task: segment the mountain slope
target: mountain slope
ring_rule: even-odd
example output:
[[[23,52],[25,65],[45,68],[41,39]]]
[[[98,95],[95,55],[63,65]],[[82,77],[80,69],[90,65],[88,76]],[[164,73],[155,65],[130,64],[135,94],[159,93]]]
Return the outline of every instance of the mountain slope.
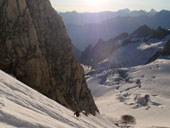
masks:
[[[127,68],[120,68],[107,70],[93,71],[93,74],[88,73],[87,80],[88,85],[91,90],[94,97],[95,101],[99,108],[101,114],[115,123],[120,122],[120,117],[123,115],[131,115],[136,119],[136,123],[134,128],[164,128],[162,127],[170,128],[170,117],[169,119],[170,113],[170,87],[169,83],[170,71],[170,59],[159,59],[149,64],[135,67]]]
[[[75,117],[73,112],[67,109],[56,102],[46,97],[34,90],[12,77],[1,71],[0,72],[0,126],[4,128],[16,128],[20,127],[29,128],[116,128],[113,124],[106,120],[98,114],[97,114],[95,118],[94,116],[90,115],[88,117],[82,114],[79,118]]]
[[[146,42],[143,42],[142,40],[138,43],[133,44],[129,44],[114,51],[111,56],[110,56],[106,59],[104,61],[100,62],[99,67],[106,64],[111,67],[130,67],[134,66],[143,65],[158,51],[163,48],[166,43],[170,38],[170,36],[168,36],[161,40],[158,40],[152,39]]]
[[[164,48],[156,52],[147,62],[148,63],[150,63],[154,61],[159,58],[169,58],[170,52],[170,38],[165,45]]]
[[[104,21],[99,23],[90,23],[81,25],[74,23],[76,24],[66,24],[66,27],[69,35],[71,39],[75,46],[81,50],[84,50],[88,45],[92,43],[94,46],[101,37],[103,40],[107,40],[116,36],[123,32],[131,33],[135,30],[140,26],[145,24],[154,29],[155,29],[160,26],[164,28],[169,29],[170,27],[169,23],[170,21],[170,11],[166,10],[161,10],[163,11],[158,12],[155,14],[150,16],[146,15],[134,16],[124,16],[118,15],[118,16]]]
[[[49,0],[1,0],[0,3],[0,56],[1,63],[0,64],[0,69],[6,72],[14,75],[18,79],[33,88],[52,99],[57,101],[68,108],[74,110],[78,109],[87,111],[89,113],[95,114],[95,111],[98,111],[91,94],[84,79],[83,70],[79,63],[75,58],[73,54],[73,50],[71,42],[61,17],[60,17],[52,7]]]
[[[167,30],[160,27],[159,26],[157,30],[154,30],[145,25],[140,27],[130,35],[127,34],[129,33],[123,33],[116,37],[107,41],[104,41],[100,39],[94,46],[90,45],[89,45],[81,55],[80,60],[81,63],[87,65],[91,65],[95,67],[102,67],[102,66],[106,67],[106,65],[110,66],[111,67],[127,67],[141,65],[146,63],[157,51],[161,49],[170,38],[170,32]]]

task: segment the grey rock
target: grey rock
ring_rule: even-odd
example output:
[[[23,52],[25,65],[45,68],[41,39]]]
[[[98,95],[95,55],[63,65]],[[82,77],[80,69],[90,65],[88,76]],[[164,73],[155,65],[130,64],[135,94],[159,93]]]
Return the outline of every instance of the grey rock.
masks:
[[[70,38],[68,36],[62,19],[51,6],[49,0],[1,0],[0,3],[0,59],[0,69],[6,72],[14,75],[17,79],[21,81],[45,95],[52,99],[57,101],[61,104],[70,109],[75,111],[79,109],[81,111],[83,110],[94,115],[98,110],[94,102],[93,98],[84,78],[84,74],[83,69],[75,58],[73,54],[73,50]]]

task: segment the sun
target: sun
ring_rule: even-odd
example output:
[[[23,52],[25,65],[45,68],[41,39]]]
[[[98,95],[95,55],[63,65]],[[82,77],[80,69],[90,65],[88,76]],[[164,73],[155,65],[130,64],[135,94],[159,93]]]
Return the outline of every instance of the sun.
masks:
[[[87,0],[89,4],[94,5],[100,5],[101,4],[101,0]]]
[[[96,9],[96,11],[101,9],[102,7],[103,2],[104,4],[104,0],[86,0],[86,4],[87,3],[89,9],[93,9],[95,11]]]

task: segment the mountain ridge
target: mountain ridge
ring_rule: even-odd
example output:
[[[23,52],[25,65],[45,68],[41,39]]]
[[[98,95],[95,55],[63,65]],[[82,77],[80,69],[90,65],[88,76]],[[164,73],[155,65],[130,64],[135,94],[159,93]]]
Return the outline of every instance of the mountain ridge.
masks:
[[[131,34],[125,33],[123,33],[116,37],[107,41],[103,41],[101,38],[96,44],[97,45],[92,46],[92,44],[88,46],[82,54],[80,58],[80,62],[85,65],[88,65],[96,67],[100,62],[104,64],[105,66],[105,60],[114,61],[109,63],[115,63],[123,58],[125,58],[126,55],[128,60],[128,52],[132,52],[133,50],[137,50],[136,52],[141,50],[142,51],[139,55],[140,57],[140,54],[145,54],[144,51],[149,52],[149,49],[153,50],[154,45],[158,44],[159,47],[162,47],[157,43],[167,36],[170,35],[170,32],[167,30],[160,27],[159,27],[155,30],[148,27],[148,26],[145,25],[140,27]],[[114,59],[109,60],[109,56],[112,56],[113,53]],[[118,58],[116,60],[116,54]],[[122,50],[122,51],[120,50],[121,48]],[[129,47],[131,46],[132,48]],[[138,53],[133,53],[136,54]],[[135,55],[130,55],[133,56]],[[143,59],[144,60],[147,58]]]
[[[110,18],[112,16],[107,16],[111,19],[105,20],[103,22],[102,20],[105,18],[100,19],[98,18],[91,17],[91,19],[96,19],[97,21],[102,21],[102,22],[98,23],[93,23],[78,25],[80,24],[76,24],[76,21],[72,23],[75,23],[73,24],[66,24],[66,26],[68,33],[69,34],[74,45],[80,49],[80,50],[84,50],[90,43],[93,43],[93,45],[101,38],[104,40],[108,40],[124,32],[131,33],[136,30],[139,26],[145,25],[145,24],[153,29],[155,29],[160,26],[164,28],[169,29],[170,27],[169,23],[170,21],[170,11],[165,10],[163,11],[157,12],[156,14],[148,16],[149,15],[143,15],[137,16],[131,17],[133,16],[122,16],[118,15],[118,16],[114,18]],[[78,18],[74,17],[74,21]],[[68,20],[67,20],[65,21],[70,21]]]
[[[148,12],[144,10],[132,10],[131,12],[131,10],[127,8],[128,9],[121,9],[117,11],[110,11],[94,12],[96,13],[90,12],[82,12],[80,13],[76,11],[66,12],[59,12],[59,16],[60,15],[62,16],[64,21],[66,25],[69,24],[75,24],[80,25],[94,23],[99,23],[109,19],[114,18],[118,16],[125,16],[123,17],[130,16],[137,16],[146,15],[150,16],[148,15],[153,15],[157,13],[158,12],[153,9],[152,9],[149,11]],[[94,20],[94,21],[91,19],[92,17],[95,18],[99,19],[98,20]],[[74,17],[74,19],[71,18]]]

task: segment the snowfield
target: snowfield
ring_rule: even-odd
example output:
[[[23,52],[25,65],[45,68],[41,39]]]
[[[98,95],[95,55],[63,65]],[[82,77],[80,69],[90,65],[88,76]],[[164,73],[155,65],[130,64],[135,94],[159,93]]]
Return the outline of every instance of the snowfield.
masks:
[[[25,85],[14,78],[1,71],[0,72],[0,128],[116,128],[116,126],[112,123],[109,121],[105,119],[99,114],[96,115],[96,117],[89,115],[88,117],[82,114],[80,118],[75,117],[73,112],[67,109],[56,102],[44,96]]]
[[[136,128],[170,128],[170,59],[159,59],[154,62],[150,64],[135,67],[127,68],[121,68],[105,70],[98,70],[90,76],[87,77],[87,81],[88,85],[91,90],[99,110],[104,117],[115,123],[119,122],[122,115],[129,115],[133,116],[136,120],[136,124],[129,124],[127,125]],[[167,58],[169,57],[164,57]]]
[[[54,101],[46,97],[22,83],[17,80],[13,77],[5,73],[0,70],[0,128],[117,128],[118,125],[121,128],[170,128],[170,60],[167,56],[163,58],[160,58],[150,64],[128,68],[121,68],[109,69],[99,68],[95,70],[90,67],[82,66],[88,71],[85,71],[88,85],[94,97],[96,103],[98,107],[101,114],[96,113],[96,117],[92,116],[93,115],[86,116],[81,113],[81,117],[78,118],[74,116],[74,112],[71,111]],[[122,123],[121,117],[124,115],[130,115],[135,118],[135,123]],[[150,47],[156,47],[151,44],[148,46],[145,44],[141,44],[137,49],[144,49]],[[156,46],[158,46],[162,43],[157,43]]]
[[[101,67],[103,64],[105,68],[107,64],[108,67],[112,66],[110,67],[129,67],[143,65],[158,51],[163,48],[166,43],[170,38],[170,35],[169,35],[164,38],[165,39],[159,40],[155,39],[151,39],[146,42],[143,42],[144,39],[137,38],[133,39],[129,38],[129,39],[134,41],[135,39],[139,41],[140,42],[135,43],[131,43],[114,51],[111,56],[104,60],[99,63],[98,67]]]

